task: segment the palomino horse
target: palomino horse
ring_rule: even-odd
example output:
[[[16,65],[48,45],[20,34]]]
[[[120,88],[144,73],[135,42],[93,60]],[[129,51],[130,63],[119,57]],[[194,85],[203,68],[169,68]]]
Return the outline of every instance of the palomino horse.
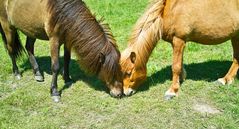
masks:
[[[124,77],[124,92],[126,95],[130,95],[134,93],[136,88],[146,79],[146,64],[152,51],[160,39],[170,42],[173,48],[173,60],[172,71],[173,75],[172,80],[172,85],[165,94],[165,99],[170,99],[177,95],[180,87],[180,74],[183,80],[185,73],[183,67],[183,52],[187,41],[192,41],[207,45],[213,45],[222,43],[228,40],[231,40],[233,48],[233,62],[227,74],[222,78],[217,80],[224,85],[227,84],[231,84],[238,71],[239,51],[239,0],[232,0],[228,1],[224,0],[158,0],[154,2],[137,22],[130,37],[128,48],[121,54],[121,65]]]
[[[117,48],[117,46],[108,26],[100,23],[96,21],[95,17],[91,14],[90,10],[86,7],[85,3],[80,0],[26,0],[0,0],[0,21],[2,37],[5,42],[5,45],[12,60],[13,70],[16,76],[20,76],[16,63],[16,59],[22,52],[23,47],[21,46],[18,38],[17,29],[18,29],[28,36],[26,48],[30,57],[30,61],[34,70],[35,76],[39,76],[36,79],[41,81],[42,79],[37,63],[33,54],[33,45],[36,39],[48,40],[50,41],[51,65],[52,72],[51,93],[55,102],[59,102],[60,95],[57,89],[57,77],[59,69],[59,49],[62,44],[64,44],[65,50],[65,66],[64,79],[69,79],[68,67],[70,58],[70,52],[72,48],[78,57],[80,66],[89,73],[98,75],[100,79],[106,82],[107,86],[110,90],[110,94],[114,97],[119,97],[123,94],[122,74],[121,69],[119,64],[120,54]]]

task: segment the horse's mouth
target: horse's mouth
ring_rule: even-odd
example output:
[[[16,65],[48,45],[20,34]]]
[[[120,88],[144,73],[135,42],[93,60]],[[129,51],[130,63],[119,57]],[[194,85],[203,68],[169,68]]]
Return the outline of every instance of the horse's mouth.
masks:
[[[129,88],[125,90],[124,89],[124,93],[126,96],[130,96],[136,93],[136,90],[132,89],[133,88]]]
[[[122,91],[111,90],[110,93],[111,96],[115,98],[121,98],[123,95]]]

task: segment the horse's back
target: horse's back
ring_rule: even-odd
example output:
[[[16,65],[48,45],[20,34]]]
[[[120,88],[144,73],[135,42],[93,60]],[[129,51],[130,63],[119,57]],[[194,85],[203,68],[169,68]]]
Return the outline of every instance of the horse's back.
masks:
[[[188,41],[194,41],[199,42],[205,44],[214,44],[223,42],[238,34],[239,30],[239,0],[232,0],[228,1],[222,0],[186,0],[182,1],[178,1],[174,3],[169,3],[167,13],[164,17],[164,23],[166,32],[172,32],[168,35],[175,35],[179,37]],[[167,9],[167,4],[166,7]]]
[[[17,28],[27,35],[34,38],[44,39],[48,39],[45,29],[45,25],[47,18],[48,12],[47,14],[47,10],[46,3],[47,5],[47,0],[2,0],[5,2],[4,9],[1,9],[1,10],[6,12],[7,15],[7,19],[4,20],[6,20],[13,26]],[[1,8],[3,8],[3,5],[1,5]],[[4,13],[0,13],[2,16],[3,14]]]

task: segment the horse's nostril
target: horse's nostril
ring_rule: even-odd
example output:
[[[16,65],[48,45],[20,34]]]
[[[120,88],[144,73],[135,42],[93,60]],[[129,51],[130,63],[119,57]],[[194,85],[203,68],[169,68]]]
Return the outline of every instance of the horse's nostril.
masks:
[[[117,93],[116,91],[116,93],[112,91],[111,90],[110,94],[112,97],[119,98],[122,96],[122,93]]]
[[[121,97],[122,95],[123,94],[118,94],[117,97]]]
[[[130,96],[134,94],[135,92],[136,91],[130,88],[129,89],[124,91],[124,93],[126,96]]]
[[[132,89],[129,94],[131,95],[135,93],[134,92]]]

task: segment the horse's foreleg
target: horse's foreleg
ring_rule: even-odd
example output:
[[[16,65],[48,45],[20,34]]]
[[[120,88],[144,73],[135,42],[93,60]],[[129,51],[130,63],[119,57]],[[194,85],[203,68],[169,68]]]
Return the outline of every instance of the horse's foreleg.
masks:
[[[63,77],[65,81],[65,83],[67,83],[71,82],[71,78],[69,76],[69,65],[71,57],[70,49],[69,51],[65,45],[64,46],[64,64]]]
[[[35,75],[35,80],[40,82],[44,81],[44,79],[40,72],[38,64],[34,56],[34,44],[36,40],[36,39],[28,37],[27,38],[26,45],[25,47],[27,51],[29,56],[29,60],[32,66],[34,75]]]
[[[239,38],[235,37],[236,38],[232,38],[231,43],[232,41],[233,51],[233,62],[227,74],[222,78],[218,79],[218,83],[219,82],[224,85],[227,84],[231,84],[233,81],[235,76],[236,76],[239,66],[238,62],[239,64]]]
[[[51,38],[50,39],[50,45],[51,61],[52,76],[51,89],[51,95],[52,97],[54,102],[59,102],[60,100],[60,95],[57,89],[57,78],[59,71],[59,51],[60,47],[59,40],[57,37],[53,37]]]
[[[18,80],[19,78],[20,80],[21,76],[16,63],[16,56],[14,56],[14,46],[15,38],[17,38],[17,37],[16,33],[17,35],[16,29],[10,27],[10,25],[6,22],[1,22],[1,31],[0,31],[2,35],[3,40],[5,43],[5,47],[8,51],[8,53],[11,59],[12,64],[12,68],[14,75]]]
[[[167,100],[171,99],[176,96],[177,96],[180,85],[180,75],[181,75],[183,71],[182,68],[183,70],[182,64],[183,66],[183,53],[185,46],[185,41],[182,40],[182,39],[175,37],[174,36],[172,45],[173,49],[173,62],[172,69],[173,75],[172,80],[172,84],[171,86],[165,94],[165,99]]]

